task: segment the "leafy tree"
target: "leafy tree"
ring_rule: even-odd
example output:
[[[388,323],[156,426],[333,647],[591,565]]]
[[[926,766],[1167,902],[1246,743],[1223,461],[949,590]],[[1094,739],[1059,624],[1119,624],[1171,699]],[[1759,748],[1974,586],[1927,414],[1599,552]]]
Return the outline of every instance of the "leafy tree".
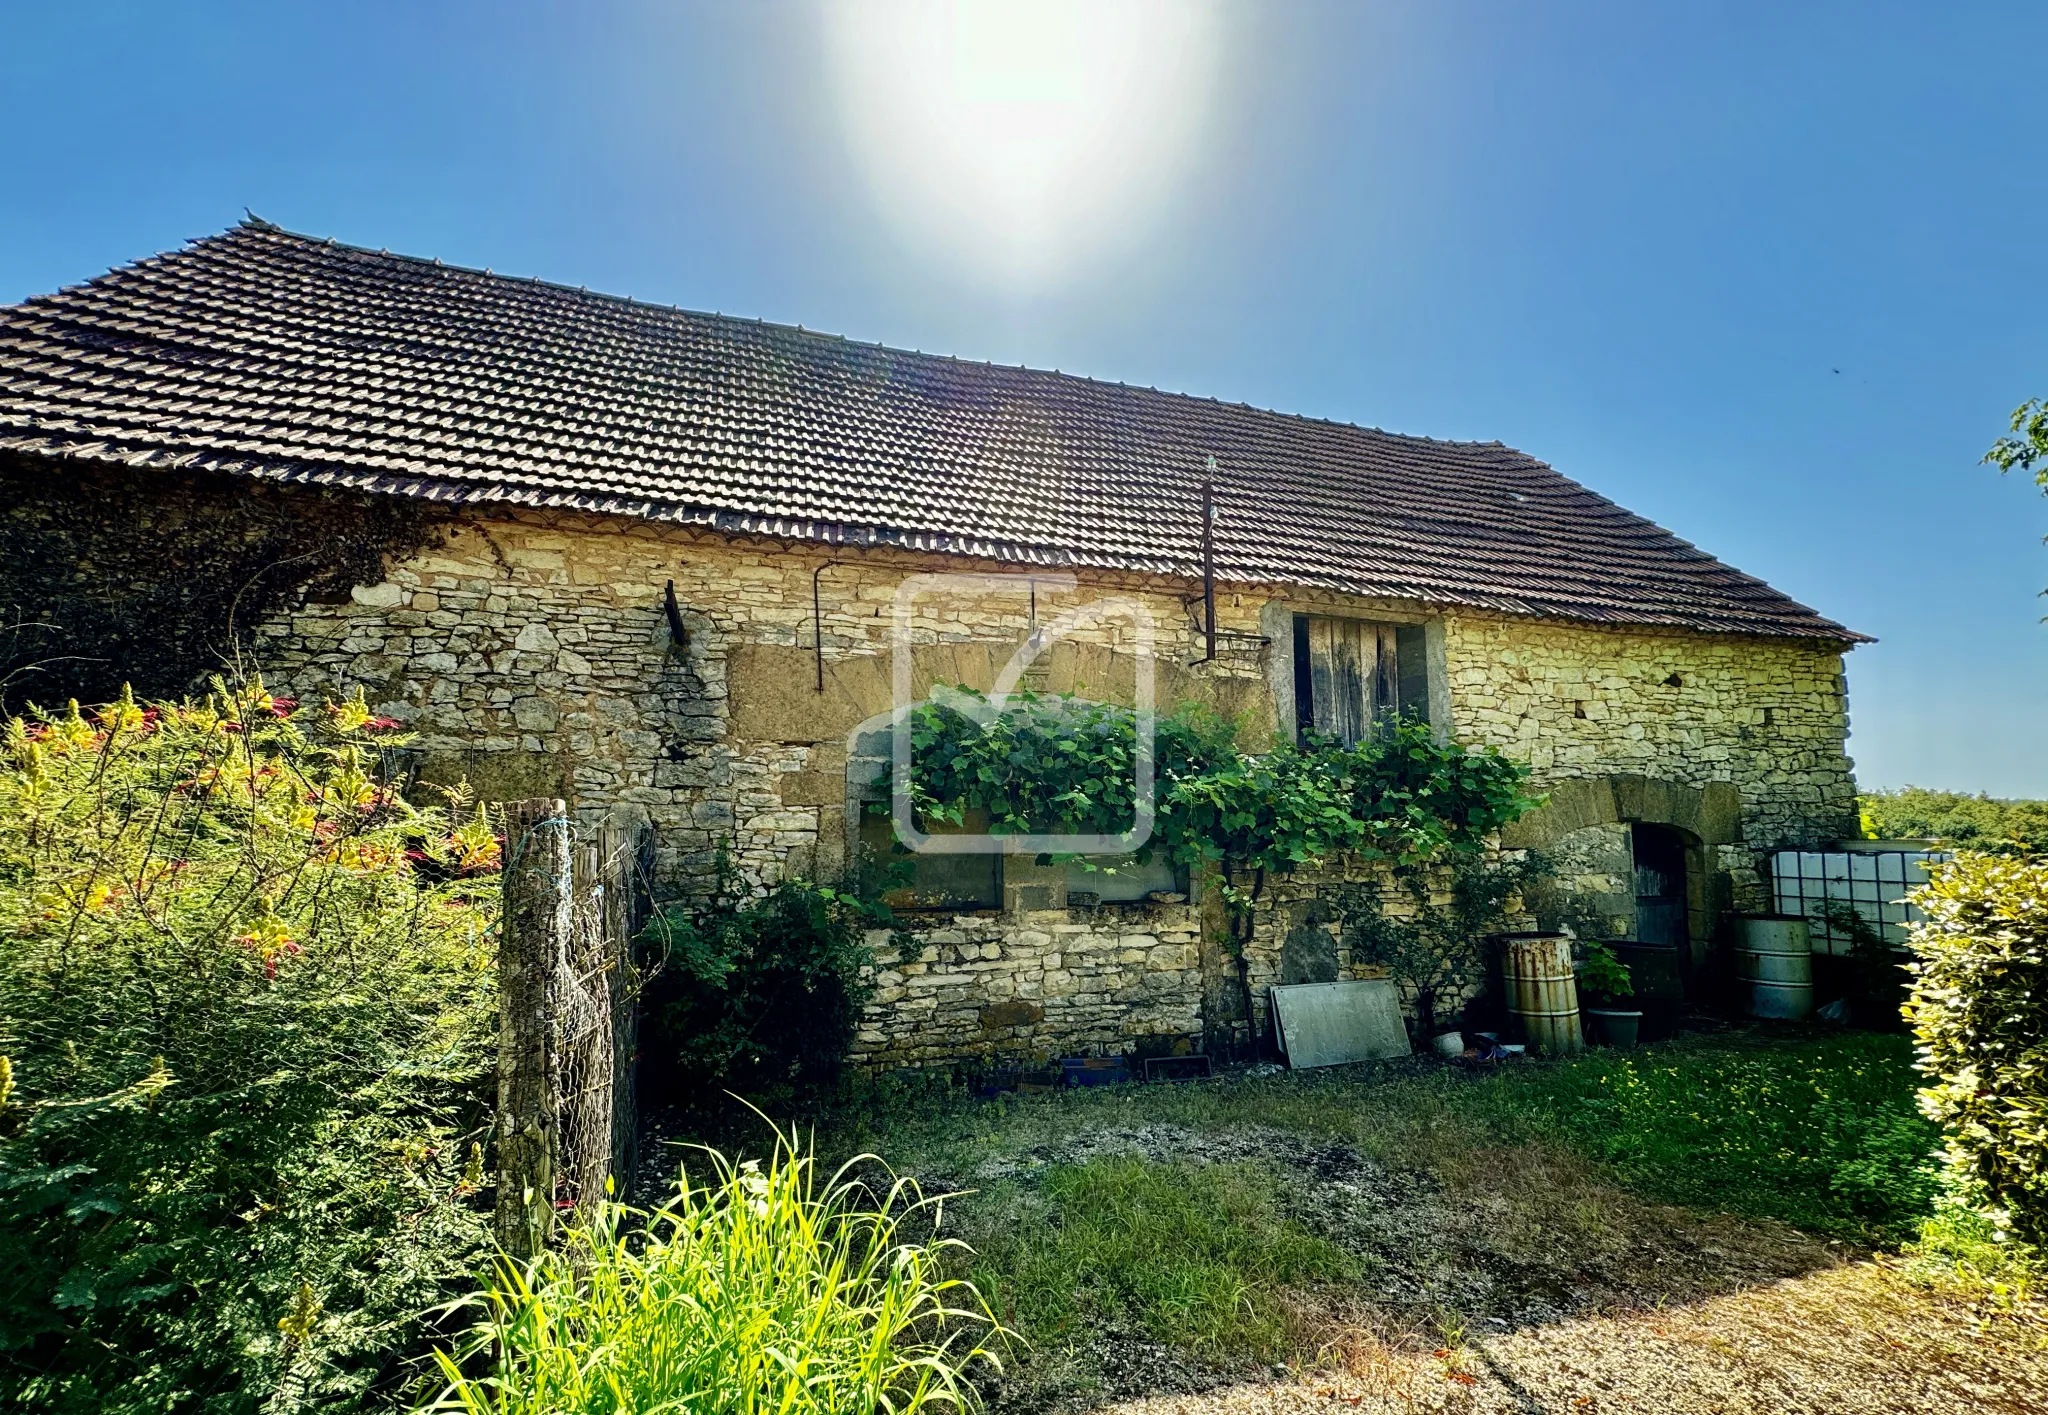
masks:
[[[1999,466],[2002,471],[2033,472],[2039,485],[2048,493],[2048,399],[2036,399],[2023,404],[2013,412],[2010,423],[2011,436],[2000,438],[1986,455],[1985,461]]]
[[[1414,997],[1417,1033],[1426,1037],[1438,1029],[1437,1006],[1448,999],[1455,1007],[1484,965],[1485,938],[1507,927],[1514,908],[1550,870],[1541,857],[1492,858],[1473,852],[1455,854],[1442,866],[1413,863],[1395,866],[1392,880],[1407,898],[1406,910],[1397,915],[1387,913],[1383,891],[1377,883],[1341,886],[1332,891],[1354,959],[1382,967]]]
[[[1932,839],[1943,845],[2006,855],[2048,849],[2048,801],[1995,799],[1989,796],[1937,791],[1909,786],[1897,791],[1864,793],[1858,800],[1866,836],[1874,839]]]
[[[1999,438],[1983,460],[2000,468],[2002,472],[2031,472],[2044,494],[2048,494],[2048,399],[2035,399],[2021,405],[2012,413],[2009,436]]]

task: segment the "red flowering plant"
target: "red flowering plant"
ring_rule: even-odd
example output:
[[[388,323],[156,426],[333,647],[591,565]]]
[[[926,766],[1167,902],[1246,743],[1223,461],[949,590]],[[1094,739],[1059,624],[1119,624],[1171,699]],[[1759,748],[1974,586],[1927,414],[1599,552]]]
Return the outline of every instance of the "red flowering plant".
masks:
[[[498,836],[465,792],[422,805],[392,787],[383,764],[405,737],[357,699],[318,706],[219,683],[206,700],[28,714],[0,725],[0,1045],[13,1086],[0,1109],[0,1405],[58,1410],[172,1410],[192,1390],[242,1390],[252,1406],[283,1390],[302,1402],[357,1405],[432,1304],[463,1284],[487,1245],[487,1219],[462,1164],[486,1125],[494,1051]]]

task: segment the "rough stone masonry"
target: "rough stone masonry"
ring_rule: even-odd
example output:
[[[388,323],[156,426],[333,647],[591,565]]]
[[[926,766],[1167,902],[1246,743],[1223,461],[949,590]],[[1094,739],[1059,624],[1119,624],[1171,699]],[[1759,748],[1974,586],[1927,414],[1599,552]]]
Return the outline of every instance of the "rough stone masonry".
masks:
[[[355,692],[417,733],[418,771],[427,780],[468,779],[491,798],[563,793],[585,822],[642,821],[655,829],[659,877],[681,891],[704,879],[723,845],[749,881],[837,874],[849,858],[873,767],[848,750],[890,712],[890,606],[906,575],[961,570],[960,560],[892,551],[851,552],[685,531],[619,519],[534,512],[451,520],[434,546],[396,559],[380,580],[270,616],[254,630],[255,660],[284,689],[311,695]],[[1435,716],[1445,730],[1527,760],[1554,803],[1510,830],[1507,845],[1570,844],[1640,818],[1687,830],[1706,864],[1702,911],[1760,903],[1759,854],[1836,837],[1854,817],[1840,649],[1814,641],[1588,627],[1354,599],[1280,586],[1228,586],[1218,612],[1235,648],[1214,664],[1187,667],[1202,649],[1184,581],[1101,573],[1035,595],[1041,622],[1094,595],[1127,595],[1147,605],[1158,627],[1159,704],[1206,700],[1268,738],[1294,714],[1289,685],[1266,628],[1296,611],[1427,626]],[[1184,1048],[1246,1019],[1202,901],[1069,905],[1066,875],[1013,860],[1001,909],[912,920],[915,957],[883,945],[859,1057],[873,1066],[968,1057]],[[918,602],[913,623],[915,692],[945,682],[985,689],[1032,628],[1031,588],[1021,579],[1010,593],[936,595]],[[1054,647],[1036,681],[1046,688],[1128,700],[1135,665],[1127,625],[1106,622]],[[1313,880],[1275,890],[1260,912],[1249,953],[1254,987],[1284,977],[1290,904]],[[673,579],[689,637],[677,652],[660,606]],[[813,576],[818,577],[821,639],[813,639]]]

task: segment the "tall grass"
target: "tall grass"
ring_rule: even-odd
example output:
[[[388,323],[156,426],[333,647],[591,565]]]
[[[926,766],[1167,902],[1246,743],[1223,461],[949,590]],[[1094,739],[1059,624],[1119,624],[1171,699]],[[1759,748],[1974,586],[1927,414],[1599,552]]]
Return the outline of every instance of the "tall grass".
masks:
[[[978,1362],[996,1363],[989,1347],[1001,1334],[973,1286],[941,1271],[957,1241],[906,1242],[905,1223],[936,1226],[937,1201],[923,1198],[912,1181],[892,1178],[881,1196],[849,1176],[876,1161],[864,1155],[821,1183],[812,1154],[781,1133],[769,1161],[736,1163],[707,1150],[710,1182],[696,1185],[684,1169],[674,1197],[651,1215],[607,1204],[591,1228],[572,1235],[567,1250],[522,1266],[501,1262],[493,1290],[470,1299],[485,1310],[462,1353],[436,1353],[449,1385],[426,1410],[485,1415],[644,1415],[677,1410],[702,1415],[912,1415],[930,1406],[972,1407],[975,1395],[964,1378]]]

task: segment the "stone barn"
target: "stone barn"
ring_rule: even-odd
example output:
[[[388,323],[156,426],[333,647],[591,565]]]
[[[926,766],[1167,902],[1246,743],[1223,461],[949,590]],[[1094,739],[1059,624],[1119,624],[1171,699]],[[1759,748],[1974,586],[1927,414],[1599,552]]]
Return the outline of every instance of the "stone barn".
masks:
[[[1113,598],[1150,618],[1156,703],[1208,702],[1268,742],[1311,728],[1350,736],[1395,711],[1528,762],[1549,804],[1508,829],[1503,847],[1546,849],[1583,907],[1702,962],[1728,909],[1767,906],[1758,870],[1766,852],[1854,833],[1843,657],[1859,636],[1510,447],[1407,436],[1091,379],[901,351],[753,320],[700,314],[309,238],[256,221],[0,312],[0,444],[11,704],[188,691],[225,667],[305,698],[356,692],[416,734],[404,767],[428,782],[466,778],[491,798],[562,794],[581,819],[649,826],[661,888],[688,893],[724,847],[751,881],[835,875],[884,821],[864,813],[900,667],[917,697],[939,682],[989,689],[1019,647],[1078,608]],[[1198,884],[1146,870],[1103,876],[1014,856],[918,857],[912,949],[885,952],[860,1052],[874,1066],[1011,1054],[1185,1047],[1260,1025],[1245,1015]],[[1032,664],[1027,684],[1114,700],[1135,693],[1141,645],[1130,614],[1071,624]],[[1300,880],[1268,896],[1250,950],[1258,982],[1337,976],[1352,965]]]

